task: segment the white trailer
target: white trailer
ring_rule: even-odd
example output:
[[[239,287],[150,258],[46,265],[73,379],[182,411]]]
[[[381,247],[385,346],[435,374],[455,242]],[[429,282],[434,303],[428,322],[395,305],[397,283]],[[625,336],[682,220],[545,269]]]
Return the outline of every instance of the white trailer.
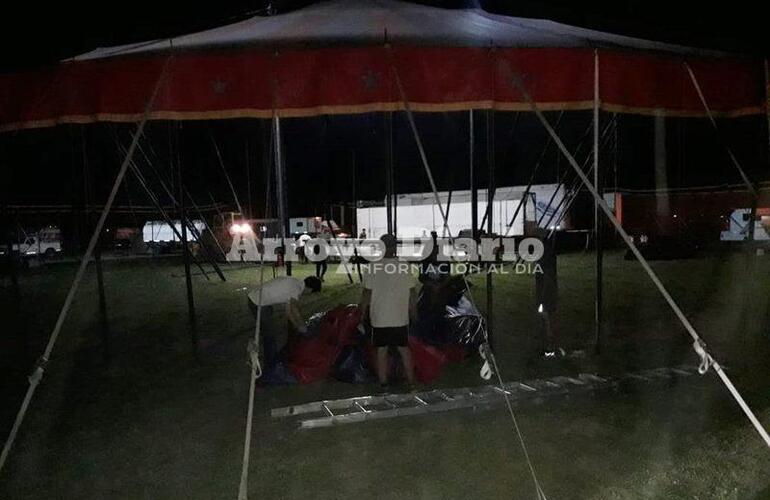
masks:
[[[336,235],[341,230],[334,220],[329,221],[325,220],[318,216],[314,217],[293,217],[289,219],[290,234],[301,234],[306,233],[311,234],[319,234],[323,232],[324,228],[328,228],[330,224]]]
[[[179,239],[171,226],[164,221],[147,221],[143,227],[143,241],[146,243],[167,243],[178,242]],[[193,220],[192,223],[199,233],[202,233],[206,226],[204,222],[199,220]],[[181,221],[173,221],[175,227],[180,235],[182,231]],[[194,239],[192,235],[189,235],[187,240],[191,241]]]
[[[562,218],[564,208],[561,202],[564,196],[564,188],[555,184],[548,185],[534,185],[527,194],[526,201],[513,219],[515,213],[525,193],[526,186],[503,187],[496,190],[492,206],[493,233],[510,236],[523,235],[525,222],[538,222],[544,227],[548,224],[565,228],[568,222]],[[436,231],[439,237],[447,236],[439,207],[436,203],[433,193],[398,194],[396,214],[398,238],[429,237],[432,231]],[[452,236],[456,237],[462,231],[466,232],[471,229],[471,217],[472,207],[470,191],[454,191],[449,204],[449,192],[439,192],[439,198],[445,211],[449,205],[448,226]],[[378,238],[387,232],[387,207],[379,205],[357,209],[357,224],[359,232],[364,228],[369,238]],[[479,225],[483,221],[487,206],[487,197],[486,190],[479,190],[477,208]],[[487,230],[486,221],[480,229]]]

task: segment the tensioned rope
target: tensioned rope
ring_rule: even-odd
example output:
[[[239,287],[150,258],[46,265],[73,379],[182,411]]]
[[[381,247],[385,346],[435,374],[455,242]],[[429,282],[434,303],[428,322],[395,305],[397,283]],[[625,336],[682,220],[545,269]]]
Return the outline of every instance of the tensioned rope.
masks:
[[[560,219],[564,217],[569,208],[576,197],[577,193],[576,189],[580,181],[578,178],[571,184],[569,189],[556,205],[544,227],[549,228],[553,220],[557,213],[561,213]],[[551,210],[559,190],[566,184],[568,171],[565,171],[559,179],[557,186],[544,209],[541,217],[537,221],[538,227],[543,227],[542,222]],[[526,198],[522,198],[519,203],[512,219],[506,230],[505,237],[508,237],[513,226],[513,222]],[[605,127],[602,137],[602,143],[605,143],[605,136],[610,128],[611,123],[608,123]],[[591,152],[586,157],[584,164],[586,166],[591,159]],[[579,154],[582,144],[582,141],[576,150],[575,155]],[[567,204],[562,210],[562,206],[566,200]],[[588,173],[594,168],[591,166]],[[549,236],[554,232],[551,229]],[[592,127],[589,125],[589,132]],[[561,221],[557,221],[557,224]]]
[[[484,359],[491,362],[502,394],[530,472],[538,500],[548,500],[542,488],[527,448],[524,437],[517,420],[508,392],[505,387],[494,353],[488,347],[489,340],[487,330],[483,329],[485,342],[481,352]],[[419,134],[409,102],[400,79],[398,71],[391,57],[390,64],[398,90],[406,112],[409,124],[415,140],[425,172],[431,186],[435,201],[442,217],[444,227],[451,242],[452,236],[448,224],[447,215],[443,208],[422,141]],[[475,308],[475,302],[465,275],[463,273],[462,277],[469,299]],[[392,56],[388,46],[388,55]]]
[[[248,483],[252,429],[256,384],[257,379],[262,375],[262,369],[259,360],[259,345],[261,330],[262,304],[264,277],[264,254],[265,248],[263,244],[260,254],[260,275],[257,310],[257,314],[255,327],[254,336],[247,346],[247,350],[251,367],[251,373],[248,405],[241,476],[238,495],[238,500],[247,500],[248,496]]]
[[[746,415],[767,446],[770,447],[770,437],[764,428],[719,364],[706,349],[706,345],[693,326],[684,314],[665,286],[651,267],[598,192],[554,130],[526,89],[520,76],[514,69],[509,66],[512,82],[518,89],[543,126],[553,138],[555,143],[583,183],[592,195],[594,199],[613,225],[666,301],[693,340],[693,348],[701,361],[699,372],[704,374],[712,367]]]
[[[262,374],[262,370],[259,360],[259,345],[261,330],[262,304],[262,296],[264,280],[264,254],[265,250],[264,241],[266,233],[262,231],[262,247],[260,253],[260,284],[258,296],[257,313],[254,338],[248,343],[247,350],[251,367],[249,397],[243,453],[241,476],[239,485],[238,500],[247,500],[248,492],[250,457],[256,382]],[[269,151],[278,153],[274,156],[270,155],[270,160],[280,161],[280,129],[275,121],[274,114],[271,130],[271,142]],[[268,180],[265,187],[266,204],[269,197],[271,184],[268,175]],[[282,176],[276,176],[276,183],[284,182]],[[233,194],[237,201],[237,195],[233,189]],[[269,173],[273,168],[268,168]]]
[[[217,143],[212,132],[210,136],[219,164],[227,182],[232,193],[238,209],[242,216],[244,216],[244,213],[235,189],[231,179],[228,173],[223,160]]]
[[[35,367],[29,378],[29,386],[6,442],[0,455],[0,472],[3,469],[34,394],[44,375],[45,367],[49,359],[63,326],[92,256],[111,208],[117,195],[118,191],[128,169],[161,86],[165,78],[168,66],[172,56],[170,55],[165,61],[155,86],[149,99],[117,175],[111,191],[90,240],[85,254],[82,259],[59,314],[43,354],[36,363]]]
[[[743,181],[753,196],[757,195],[755,186],[746,173],[733,151],[723,140],[718,125],[702,90],[698,80],[695,75],[690,65],[684,61],[684,66],[689,76],[709,120],[717,135],[718,140],[720,141],[728,154],[733,165],[740,175]]]

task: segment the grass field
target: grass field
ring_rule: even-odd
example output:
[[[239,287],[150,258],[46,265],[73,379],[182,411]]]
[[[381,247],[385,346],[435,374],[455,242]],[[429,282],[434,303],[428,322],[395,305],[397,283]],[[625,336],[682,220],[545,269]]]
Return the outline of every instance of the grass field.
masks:
[[[201,354],[198,362],[191,356],[182,266],[175,260],[110,262],[105,265],[112,359],[104,364],[98,314],[95,272],[88,273],[8,464],[0,477],[0,499],[235,499],[238,487],[249,380],[244,348],[252,327],[244,290],[258,279],[254,268],[227,271],[227,283],[198,276],[194,280]],[[640,387],[610,394],[581,396],[516,409],[536,469],[549,499],[700,499],[770,499],[770,454],[713,373],[664,387]],[[534,489],[508,416],[503,410],[396,419],[305,432],[269,417],[271,407],[375,392],[377,388],[328,382],[303,386],[264,388],[258,390],[250,483],[251,498],[424,498],[534,498]],[[613,374],[648,367],[697,362],[687,335],[639,267],[616,253],[606,256],[606,331],[601,355],[567,361],[547,362],[537,359],[531,276],[506,275],[495,278],[494,330],[496,349],[505,380],[587,372]],[[749,265],[743,255],[713,256],[697,259],[653,263],[662,278],[766,425],[770,427],[770,259],[764,257]],[[21,277],[20,313],[5,281],[2,290],[3,339],[0,422],[4,437],[17,406],[15,390],[25,388],[26,363],[40,354],[76,268],[64,264],[25,272]],[[560,255],[560,310],[563,336],[572,349],[584,346],[593,336],[593,257],[589,254]],[[361,289],[330,269],[324,292],[302,300],[305,314],[357,300]],[[436,384],[443,386],[478,385],[478,361],[474,359],[451,367]],[[484,277],[473,277],[474,293],[483,309]],[[302,277],[312,270],[301,266],[295,274]]]

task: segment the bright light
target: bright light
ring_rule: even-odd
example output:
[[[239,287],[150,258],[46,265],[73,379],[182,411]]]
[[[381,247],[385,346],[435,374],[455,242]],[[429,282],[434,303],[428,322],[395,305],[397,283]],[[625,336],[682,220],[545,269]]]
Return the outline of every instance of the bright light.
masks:
[[[544,312],[544,308],[542,303],[540,303],[538,309],[538,313],[542,313],[541,314]]]
[[[240,224],[236,223],[230,226],[230,232],[234,234],[242,234],[251,233],[253,230],[250,224],[246,223]]]

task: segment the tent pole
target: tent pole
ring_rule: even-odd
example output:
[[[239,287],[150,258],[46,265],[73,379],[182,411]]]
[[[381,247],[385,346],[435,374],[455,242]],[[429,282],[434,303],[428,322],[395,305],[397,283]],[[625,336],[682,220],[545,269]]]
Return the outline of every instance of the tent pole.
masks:
[[[486,117],[486,129],[487,135],[486,142],[488,170],[487,203],[487,237],[491,237],[493,233],[493,203],[495,192],[495,165],[494,124],[494,109],[488,109]],[[487,268],[486,279],[486,291],[487,327],[490,349],[494,350],[493,319],[493,284],[492,275],[489,268]]]
[[[386,208],[387,230],[387,234],[393,234],[393,213],[392,180],[393,180],[391,171],[392,169],[392,130],[393,112],[386,112],[384,119],[385,119],[385,177],[386,199]]]
[[[595,294],[595,329],[594,348],[596,353],[600,353],[603,315],[603,242],[599,202],[594,200],[594,225],[596,258],[595,271],[596,275]],[[600,112],[599,57],[598,50],[594,49],[594,92],[593,115],[593,165],[594,185],[600,197],[604,194],[601,179],[599,159],[600,127]]]
[[[390,182],[392,213],[392,233],[397,239],[398,225],[398,217],[397,213],[398,203],[398,199],[396,185],[395,168],[393,138],[393,130],[392,117],[389,129],[389,160]]]
[[[357,191],[356,168],[356,159],[355,150],[351,148],[351,167],[352,189],[354,212],[354,218],[355,222],[353,226],[353,237],[357,242],[360,234],[357,209],[358,208]],[[356,244],[354,247],[354,256],[357,274],[359,279],[359,283],[363,282],[361,266]]]
[[[766,97],[766,110],[767,128],[768,150],[768,160],[770,163],[770,67],[768,63],[768,59],[764,59],[764,64],[765,91]]]
[[[110,344],[110,335],[105,292],[103,270],[101,255],[101,237],[94,250],[94,264],[96,269],[98,294],[99,313],[103,352],[103,356],[105,363],[109,362],[111,353]],[[80,130],[81,134],[81,150],[84,184],[83,183],[85,203],[87,210],[87,217],[89,226],[92,221],[92,216],[89,209],[90,203],[91,188],[88,157],[88,153],[85,136],[85,125],[81,125]]]
[[[248,211],[247,218],[249,219],[253,218],[252,192],[251,183],[251,179],[250,152],[248,136],[247,135],[245,142],[245,168],[247,189],[247,193]]]
[[[280,119],[276,112],[273,119],[274,131],[274,151],[275,167],[278,204],[279,217],[281,228],[280,236],[282,240],[283,258],[287,276],[292,276],[292,271],[291,262],[288,258],[288,251],[286,247],[286,243],[288,234],[286,213],[287,207],[287,199],[285,189],[285,174],[280,126]]]
[[[198,338],[196,326],[196,313],[194,301],[194,295],[190,265],[191,261],[191,254],[187,237],[187,218],[184,199],[183,168],[180,155],[179,123],[171,123],[174,128],[174,144],[177,172],[178,194],[178,202],[181,230],[181,241],[183,249],[183,258],[185,274],[186,291],[188,307],[189,333],[194,357],[198,358]]]
[[[478,193],[475,184],[474,151],[475,147],[474,132],[474,113],[472,108],[469,111],[469,185],[471,193],[471,230],[472,238],[478,242]]]

